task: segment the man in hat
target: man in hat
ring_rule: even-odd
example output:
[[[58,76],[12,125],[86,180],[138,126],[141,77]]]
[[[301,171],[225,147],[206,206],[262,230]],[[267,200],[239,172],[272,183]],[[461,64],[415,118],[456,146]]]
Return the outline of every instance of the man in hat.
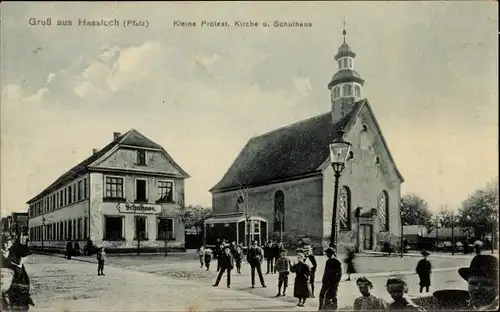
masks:
[[[417,305],[407,296],[408,290],[406,279],[401,275],[396,275],[390,277],[387,281],[386,285],[388,293],[390,294],[394,302],[389,305],[389,310],[397,310],[422,311],[426,310]]]
[[[498,277],[498,267],[499,263],[497,258],[492,255],[476,255],[468,268],[461,268],[457,271],[461,277],[468,282],[468,289],[470,296],[470,305],[475,310],[481,311],[498,310],[499,306]]]
[[[423,257],[418,263],[416,268],[416,272],[419,277],[420,293],[422,293],[425,286],[426,292],[429,292],[429,288],[431,284],[431,280],[430,275],[431,277],[432,267],[430,261],[426,258],[431,254],[425,250],[424,249],[421,253]]]
[[[261,284],[263,288],[267,287],[265,284],[265,282],[262,274],[261,265],[264,254],[263,249],[258,246],[257,241],[254,241],[249,249],[248,248],[247,255],[247,262],[250,264],[251,268],[251,280],[252,288],[255,288],[255,271],[257,271],[260,281]]]
[[[325,253],[328,258],[325,264],[325,268],[323,277],[322,282],[322,287],[319,296],[319,310],[337,310],[337,296],[338,286],[342,276],[342,270],[341,263],[335,256],[335,247],[330,247],[325,250]]]
[[[317,267],[317,263],[315,258],[312,252],[312,247],[308,245],[304,247],[305,262],[306,264],[308,260],[311,264],[310,269],[311,270],[309,282],[311,287],[311,298],[315,298],[314,293],[315,274],[316,272]]]

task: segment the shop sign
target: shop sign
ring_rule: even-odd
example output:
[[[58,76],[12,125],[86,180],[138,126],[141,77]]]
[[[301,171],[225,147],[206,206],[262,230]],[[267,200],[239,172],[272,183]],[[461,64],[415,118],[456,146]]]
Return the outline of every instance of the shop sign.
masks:
[[[119,203],[116,207],[120,213],[132,213],[153,214],[158,214],[162,212],[162,207],[161,205],[149,204],[123,203]]]

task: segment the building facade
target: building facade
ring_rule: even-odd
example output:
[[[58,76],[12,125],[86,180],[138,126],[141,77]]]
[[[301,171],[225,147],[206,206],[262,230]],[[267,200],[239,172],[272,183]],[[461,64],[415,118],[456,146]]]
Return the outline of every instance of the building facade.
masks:
[[[304,120],[250,139],[221,180],[210,191],[212,195],[213,218],[206,221],[208,228],[217,226],[237,229],[238,236],[250,234],[252,239],[263,242],[277,232],[288,234],[306,235],[327,242],[331,232],[334,191],[334,175],[329,154],[329,144],[339,137],[339,129],[343,130],[345,139],[352,143],[351,153],[339,181],[337,224],[337,244],[341,247],[358,247],[362,250],[374,250],[383,241],[389,241],[393,244],[397,243],[400,236],[400,187],[404,180],[396,166],[368,100],[362,97],[362,88],[364,81],[354,67],[355,54],[345,40],[345,29],[344,40],[335,57],[339,68],[328,85],[330,96],[331,110],[327,113]]]
[[[184,248],[184,227],[178,216],[179,207],[184,201],[184,180],[189,176],[172,158],[163,148],[133,129],[124,134],[114,133],[112,142],[100,150],[93,150],[91,156],[64,174],[47,188],[29,201],[29,221],[31,246],[58,249],[64,248],[67,240],[79,241],[81,246],[89,237],[97,246],[118,250],[140,249]]]

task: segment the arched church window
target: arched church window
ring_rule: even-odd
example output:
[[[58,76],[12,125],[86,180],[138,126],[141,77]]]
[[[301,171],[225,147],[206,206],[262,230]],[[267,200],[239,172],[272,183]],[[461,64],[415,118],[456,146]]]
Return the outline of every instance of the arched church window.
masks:
[[[275,192],[274,199],[274,231],[277,232],[275,231],[283,232],[285,228],[284,219],[285,221],[285,199],[284,192],[280,190],[279,190]]]
[[[344,68],[348,68],[348,59],[346,58],[344,58],[343,61]]]
[[[334,98],[339,98],[340,96],[340,87],[335,87],[334,90]]]
[[[239,196],[237,200],[237,212],[240,212],[244,210],[243,203],[244,205],[244,200],[242,196]]]
[[[351,228],[351,197],[350,190],[347,186],[343,186],[340,191],[339,214],[339,226],[340,230],[350,230]]]
[[[357,97],[361,97],[361,87],[359,85],[355,85],[355,96]]]
[[[352,96],[352,86],[348,84],[347,84],[343,86],[343,96]]]
[[[388,231],[389,229],[389,201],[388,194],[384,189],[381,194],[379,199],[378,210],[378,216],[380,223],[380,231]]]

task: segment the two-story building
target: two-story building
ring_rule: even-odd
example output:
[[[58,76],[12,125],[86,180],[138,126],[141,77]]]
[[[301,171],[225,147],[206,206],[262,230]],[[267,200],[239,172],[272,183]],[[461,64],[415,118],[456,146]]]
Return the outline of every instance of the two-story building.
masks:
[[[211,219],[205,220],[207,233],[224,238],[235,239],[244,244],[249,239],[263,243],[274,233],[304,235],[326,242],[331,232],[334,195],[334,175],[328,146],[341,135],[352,144],[351,153],[339,180],[336,227],[338,246],[354,247],[357,243],[360,250],[372,250],[384,240],[396,244],[401,231],[400,212],[400,187],[404,180],[396,165],[368,100],[362,97],[362,88],[364,81],[354,67],[355,54],[346,42],[345,38],[334,58],[339,68],[328,84],[331,110],[323,114],[280,128],[250,139],[220,181],[211,189],[213,213]],[[358,219],[356,211],[360,212]]]
[[[144,250],[166,248],[183,249],[185,243],[183,226],[178,215],[180,206],[184,201],[184,180],[189,176],[163,148],[137,131],[133,129],[124,134],[114,132],[112,142],[100,150],[94,149],[89,157],[62,175],[39,194],[27,202],[29,208],[30,245],[36,248],[63,249],[68,240],[77,241],[82,245],[89,237],[95,245],[118,251],[140,248]]]

